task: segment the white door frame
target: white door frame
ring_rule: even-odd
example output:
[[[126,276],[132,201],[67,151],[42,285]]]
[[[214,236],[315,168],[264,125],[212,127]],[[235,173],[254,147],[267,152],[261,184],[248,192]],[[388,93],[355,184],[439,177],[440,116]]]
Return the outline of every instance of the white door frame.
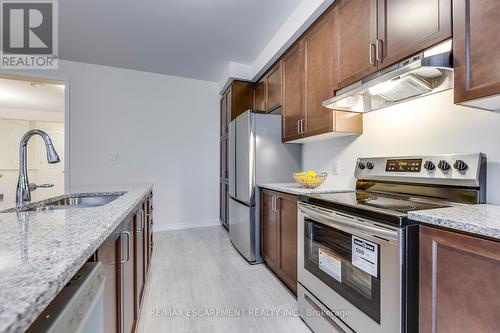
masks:
[[[60,83],[64,83],[65,89],[64,124],[64,148],[65,152],[64,171],[64,181],[65,193],[69,192],[70,186],[70,148],[69,150],[70,144],[70,77],[63,77],[47,75],[46,76],[28,72],[24,73],[17,71],[0,71],[0,78],[9,79],[31,81],[53,82],[57,81]]]

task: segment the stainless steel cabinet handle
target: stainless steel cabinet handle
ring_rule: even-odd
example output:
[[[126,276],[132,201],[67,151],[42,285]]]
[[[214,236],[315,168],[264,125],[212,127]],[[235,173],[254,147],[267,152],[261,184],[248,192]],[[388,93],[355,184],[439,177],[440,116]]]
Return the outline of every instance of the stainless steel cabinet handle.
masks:
[[[123,260],[119,261],[123,264],[126,263],[130,260],[131,254],[131,236],[130,232],[126,231],[124,231],[120,233],[123,234],[125,234],[127,237],[127,259],[125,260]]]
[[[275,197],[275,205],[274,203],[275,208],[275,212],[279,212],[278,203],[278,201],[276,201],[280,198],[276,196]]]
[[[377,39],[376,48],[376,60],[381,63],[383,62],[383,42],[381,39]]]
[[[144,229],[144,224],[145,214],[143,209],[140,209],[138,213],[141,215],[141,221],[140,228],[135,230],[138,232],[142,232]]]
[[[369,61],[372,66],[375,66],[375,63],[376,55],[374,55],[374,50],[376,54],[376,45],[374,43],[370,43],[369,46]]]
[[[277,207],[277,200],[278,198],[275,194],[272,198],[272,211],[277,212],[280,210]]]
[[[298,134],[301,134],[301,120],[298,120],[297,125],[297,130]]]
[[[304,134],[305,133],[304,129],[304,125],[305,119],[302,119],[301,122],[301,134]]]

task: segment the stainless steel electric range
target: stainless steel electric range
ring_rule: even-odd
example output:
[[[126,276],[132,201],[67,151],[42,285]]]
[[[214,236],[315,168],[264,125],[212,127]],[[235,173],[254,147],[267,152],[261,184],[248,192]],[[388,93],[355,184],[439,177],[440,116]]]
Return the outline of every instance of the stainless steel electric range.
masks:
[[[418,224],[407,219],[408,211],[446,207],[454,205],[485,203],[486,157],[482,153],[403,157],[361,158],[356,161],[356,190],[352,192],[301,196],[299,200],[298,291],[299,311],[302,318],[314,332],[349,332],[366,333],[416,332],[418,328]]]

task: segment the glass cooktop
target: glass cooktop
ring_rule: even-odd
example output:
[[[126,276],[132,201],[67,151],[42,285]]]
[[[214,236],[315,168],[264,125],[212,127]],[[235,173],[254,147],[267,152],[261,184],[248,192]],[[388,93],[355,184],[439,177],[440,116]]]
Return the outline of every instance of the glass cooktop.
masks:
[[[307,201],[327,204],[337,204],[365,210],[375,210],[381,213],[389,214],[404,217],[410,211],[447,207],[451,205],[447,202],[438,199],[415,197],[413,196],[381,193],[358,190],[354,192],[322,194],[318,194],[307,196],[311,199],[306,199],[301,201]]]

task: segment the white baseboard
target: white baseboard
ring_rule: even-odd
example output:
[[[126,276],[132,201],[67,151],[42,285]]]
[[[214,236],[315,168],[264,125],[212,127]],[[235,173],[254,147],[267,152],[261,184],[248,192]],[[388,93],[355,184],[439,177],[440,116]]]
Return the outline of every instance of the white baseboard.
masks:
[[[186,229],[204,227],[221,226],[221,224],[219,220],[210,220],[208,221],[201,221],[188,223],[170,224],[162,225],[158,225],[156,224],[153,229],[154,232],[167,231]]]

